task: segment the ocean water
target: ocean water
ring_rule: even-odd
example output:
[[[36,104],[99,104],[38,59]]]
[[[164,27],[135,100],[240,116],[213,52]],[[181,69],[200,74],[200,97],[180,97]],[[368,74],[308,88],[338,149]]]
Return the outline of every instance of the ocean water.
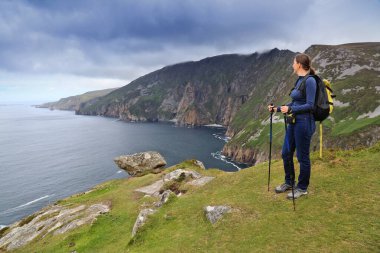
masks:
[[[114,157],[121,155],[145,151],[158,151],[163,155],[169,166],[187,159],[197,159],[203,162],[207,168],[219,168],[226,171],[237,171],[241,165],[236,165],[219,154],[225,142],[224,133],[226,129],[176,127],[170,124],[152,123],[128,123],[109,118],[88,116],[80,116],[68,111],[51,111],[47,109],[39,109],[24,105],[0,105],[0,226],[10,224],[30,214],[55,201],[79,192],[83,192],[100,183],[111,179],[127,177],[127,173],[119,169],[113,162]]]

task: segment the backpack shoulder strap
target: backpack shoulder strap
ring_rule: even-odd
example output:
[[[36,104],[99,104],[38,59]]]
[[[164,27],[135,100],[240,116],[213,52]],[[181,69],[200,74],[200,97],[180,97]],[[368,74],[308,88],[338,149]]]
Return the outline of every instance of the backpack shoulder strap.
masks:
[[[309,77],[315,77],[315,75],[311,75],[310,74],[306,75],[303,79],[301,83],[298,87],[298,90],[302,92],[301,93],[304,95],[302,96],[306,96],[305,91],[306,93],[305,89],[305,85],[306,81]]]

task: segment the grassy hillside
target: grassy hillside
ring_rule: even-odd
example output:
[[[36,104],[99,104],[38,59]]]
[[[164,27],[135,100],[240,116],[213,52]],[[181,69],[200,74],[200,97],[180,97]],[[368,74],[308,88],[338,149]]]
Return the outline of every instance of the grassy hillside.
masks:
[[[133,189],[152,183],[162,176],[152,174],[138,178],[115,180],[102,184],[89,194],[76,196],[60,201],[60,204],[73,206],[85,203],[93,203],[105,200],[112,200],[112,211],[98,219],[92,226],[85,226],[67,234],[42,238],[15,252],[68,252],[76,250],[78,252],[380,252],[380,170],[379,166],[380,152],[380,142],[371,148],[349,151],[326,151],[323,159],[317,158],[316,152],[312,156],[312,176],[308,196],[296,201],[296,209],[294,213],[291,201],[285,199],[285,195],[276,195],[273,191],[267,192],[267,162],[235,173],[228,173],[213,169],[202,171],[190,162],[184,162],[165,171],[172,170],[180,167],[196,170],[203,174],[215,176],[214,180],[200,188],[192,188],[183,196],[172,199],[153,215],[134,240],[130,238],[133,225],[142,205],[152,202],[152,198],[133,192]],[[205,205],[230,205],[235,210],[213,225],[206,220],[203,211]],[[282,162],[277,160],[273,162],[271,187],[281,183],[283,177]]]

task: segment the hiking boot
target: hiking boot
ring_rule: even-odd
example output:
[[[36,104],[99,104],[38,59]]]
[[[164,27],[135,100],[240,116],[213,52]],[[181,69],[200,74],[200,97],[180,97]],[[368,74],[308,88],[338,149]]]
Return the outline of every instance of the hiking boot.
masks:
[[[305,190],[299,189],[301,188],[298,188],[294,189],[294,199],[296,199],[300,197],[308,194],[309,193]],[[291,191],[289,194],[288,192],[287,198],[289,199],[293,199],[293,196]]]
[[[284,183],[280,185],[275,188],[275,192],[277,193],[281,193],[285,192],[289,190],[291,190],[292,186],[291,188],[291,185]]]

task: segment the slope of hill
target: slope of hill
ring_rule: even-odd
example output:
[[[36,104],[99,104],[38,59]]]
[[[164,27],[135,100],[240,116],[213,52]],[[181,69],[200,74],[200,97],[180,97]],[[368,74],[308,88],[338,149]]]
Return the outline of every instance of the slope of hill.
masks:
[[[306,51],[311,57],[319,75],[331,81],[334,92],[337,96],[333,113],[323,124],[324,130],[324,143],[325,148],[338,147],[347,149],[359,146],[370,146],[380,140],[380,43],[357,43],[334,46],[317,45],[309,47]],[[297,78],[294,76],[289,78],[283,86],[273,85],[271,91],[267,94],[263,104],[253,105],[248,101],[236,115],[229,126],[227,134],[233,138],[223,149],[225,155],[232,157],[239,161],[254,162],[266,160],[268,156],[269,144],[269,116],[266,105],[272,102],[276,105],[280,105],[290,101],[288,94]],[[283,117],[277,112],[273,129],[275,157],[279,157],[284,131]],[[318,131],[312,145],[314,150],[318,149]],[[259,115],[257,119],[250,117],[251,111],[256,111]]]
[[[60,99],[59,101],[55,102],[51,102],[36,106],[38,108],[48,108],[52,110],[67,110],[74,111],[78,109],[80,104],[88,101],[95,98],[104,96],[117,89],[115,88],[111,89],[109,89],[93,91],[87,92],[83,94]]]
[[[202,170],[190,161],[184,162],[167,169],[164,173],[179,168],[195,170],[202,174],[217,177],[203,187],[190,188],[186,194],[171,199],[149,218],[147,222],[134,239],[131,239],[131,231],[140,209],[152,202],[152,198],[136,193],[134,189],[147,185],[161,178],[162,174],[150,174],[143,177],[115,180],[102,184],[87,194],[80,194],[58,202],[62,205],[72,207],[104,201],[113,202],[111,211],[97,219],[92,226],[87,225],[61,235],[38,238],[16,252],[197,252],[378,252],[380,248],[379,234],[380,226],[380,207],[379,190],[380,173],[378,162],[380,158],[380,142],[370,148],[347,151],[326,151],[323,159],[318,159],[316,153],[312,154],[312,165],[313,171],[308,195],[296,201],[296,211],[293,211],[292,202],[286,199],[285,195],[267,191],[267,162],[235,173],[228,173],[214,169]],[[234,210],[212,225],[205,217],[203,208],[208,205],[230,205]],[[277,160],[273,162],[271,187],[283,182],[282,162]]]

